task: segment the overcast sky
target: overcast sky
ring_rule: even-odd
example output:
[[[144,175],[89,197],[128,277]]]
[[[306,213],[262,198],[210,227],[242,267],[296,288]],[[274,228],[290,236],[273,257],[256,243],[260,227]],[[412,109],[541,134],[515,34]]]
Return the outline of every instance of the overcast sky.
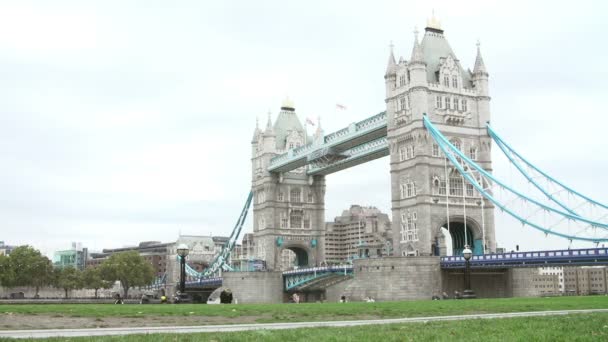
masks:
[[[93,250],[134,244],[143,240],[175,241],[179,233],[229,235],[250,188],[250,141],[257,116],[264,126],[268,109],[275,117],[286,94],[294,100],[299,118],[320,116],[326,133],[384,110],[384,74],[390,41],[394,41],[396,54],[409,59],[415,25],[422,31],[433,8],[451,45],[464,67],[473,68],[477,38],[481,41],[482,52],[490,77],[492,125],[527,157],[558,178],[603,202],[607,199],[608,162],[606,154],[608,76],[606,36],[606,4],[598,1],[386,1],[364,6],[352,1],[201,1],[0,1],[0,239],[9,244],[31,244],[46,253],[67,248],[76,240]],[[326,220],[330,220],[353,203],[377,206],[387,213],[390,208],[388,158],[382,159],[327,177]],[[511,249],[516,243],[525,248],[567,247],[567,241],[547,238],[499,216],[496,229],[498,244]],[[494,168],[498,176],[511,172],[496,150]],[[336,112],[335,103],[347,105],[349,110]]]

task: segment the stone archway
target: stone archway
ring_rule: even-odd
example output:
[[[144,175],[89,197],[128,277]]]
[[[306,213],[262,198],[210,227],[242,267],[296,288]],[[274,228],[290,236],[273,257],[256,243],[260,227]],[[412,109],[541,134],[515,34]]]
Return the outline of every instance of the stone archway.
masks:
[[[480,225],[474,220],[468,217],[467,218],[465,223],[464,217],[459,217],[450,217],[449,224],[449,232],[448,229],[448,223],[446,220],[441,226],[440,231],[435,240],[436,241],[433,248],[442,255],[461,255],[465,245],[469,245],[474,255],[478,255],[483,254],[484,249],[483,247],[482,234],[480,230]]]
[[[284,269],[289,268],[296,266],[300,268],[303,267],[308,267],[310,264],[309,251],[303,247],[295,246],[286,246],[279,255],[286,260],[280,260]],[[286,254],[285,251],[290,251]]]

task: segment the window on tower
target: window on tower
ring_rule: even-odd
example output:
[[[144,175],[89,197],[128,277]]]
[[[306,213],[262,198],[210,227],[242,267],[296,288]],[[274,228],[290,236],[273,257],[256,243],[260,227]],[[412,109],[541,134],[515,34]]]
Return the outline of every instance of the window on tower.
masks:
[[[300,203],[301,201],[301,189],[299,188],[292,188],[290,192],[290,202],[295,203]]]
[[[466,185],[466,196],[469,197],[473,197],[474,195],[474,186],[472,184],[468,183]]]
[[[470,147],[469,152],[469,158],[473,160],[477,160],[477,148],[475,147]]]
[[[439,146],[437,144],[433,144],[432,147],[432,156],[435,157],[439,157]]]
[[[463,196],[463,182],[462,178],[458,177],[451,177],[449,180],[449,192],[450,196]]]
[[[444,75],[444,85],[445,87],[449,87],[450,85],[450,80],[448,75]]]
[[[436,108],[442,108],[442,101],[441,96],[436,96]]]
[[[452,76],[452,85],[454,88],[458,88],[458,80],[457,76]]]
[[[406,98],[407,97],[403,96],[401,98],[400,96],[399,103],[399,110],[405,110],[407,108],[406,105]]]
[[[292,210],[290,214],[290,228],[302,228],[302,211],[300,210]]]
[[[462,101],[462,109],[465,113],[468,109],[467,108],[467,101],[468,100],[464,99]]]

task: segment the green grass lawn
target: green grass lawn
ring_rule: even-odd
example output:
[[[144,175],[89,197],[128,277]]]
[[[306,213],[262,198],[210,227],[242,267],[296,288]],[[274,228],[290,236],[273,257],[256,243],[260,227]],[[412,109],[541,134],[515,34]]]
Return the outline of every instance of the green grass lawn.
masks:
[[[135,317],[158,316],[209,316],[233,318],[230,323],[239,323],[239,317],[256,317],[256,322],[342,320],[366,318],[386,318],[432,316],[480,313],[490,313],[601,308],[608,308],[608,296],[585,296],[583,297],[520,298],[461,300],[386,302],[366,303],[362,302],[344,303],[267,304],[209,305],[196,304],[172,305],[167,304],[129,305],[97,304],[44,304],[0,305],[0,316],[14,314],[64,316],[69,317]]]
[[[283,330],[265,330],[240,332],[186,334],[165,334],[72,338],[53,338],[46,341],[210,341],[373,341],[536,341],[608,341],[608,313],[596,313],[594,314],[578,314],[559,316],[483,320],[479,319],[463,321],[437,322],[363,326],[358,327],[322,328],[310,328]]]

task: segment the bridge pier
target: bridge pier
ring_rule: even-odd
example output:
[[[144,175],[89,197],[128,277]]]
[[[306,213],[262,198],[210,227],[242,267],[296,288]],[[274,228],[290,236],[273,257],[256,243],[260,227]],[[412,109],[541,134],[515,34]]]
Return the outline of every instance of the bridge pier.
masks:
[[[233,298],[237,300],[239,304],[258,303],[282,303],[284,295],[283,292],[283,281],[282,272],[225,272],[223,275],[223,287],[230,289],[233,294]]]

